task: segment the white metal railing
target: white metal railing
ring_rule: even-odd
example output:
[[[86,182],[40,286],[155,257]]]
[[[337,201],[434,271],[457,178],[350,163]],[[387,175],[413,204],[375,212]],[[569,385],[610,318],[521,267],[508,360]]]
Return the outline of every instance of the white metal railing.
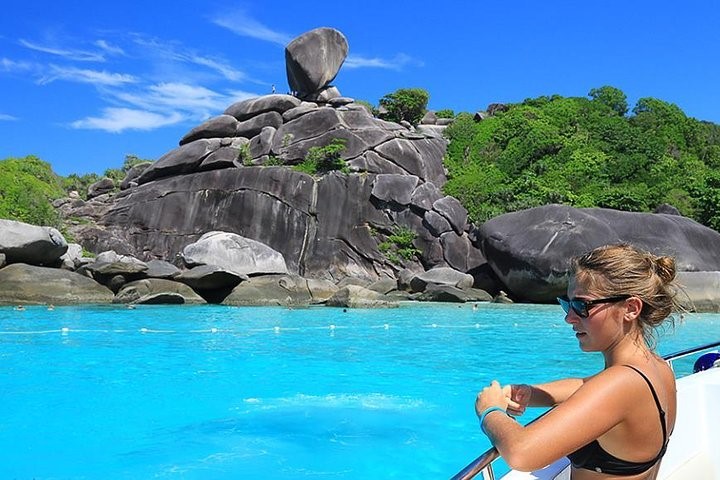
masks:
[[[492,463],[500,457],[499,453],[495,447],[491,447],[450,479],[453,480],[470,480],[481,473],[483,480],[495,480]],[[720,341],[718,341],[700,346],[687,349],[670,354],[663,357],[672,367],[672,361],[720,346]]]

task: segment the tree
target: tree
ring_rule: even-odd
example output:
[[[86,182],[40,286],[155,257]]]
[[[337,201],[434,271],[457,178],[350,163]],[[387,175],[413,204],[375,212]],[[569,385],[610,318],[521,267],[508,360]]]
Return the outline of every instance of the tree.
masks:
[[[499,214],[548,203],[561,203],[578,207],[605,207],[631,211],[651,211],[663,203],[671,203],[684,214],[720,232],[720,174],[715,173],[720,167],[720,126],[688,117],[675,105],[653,98],[641,98],[631,115],[620,115],[627,112],[624,94],[611,86],[592,90],[589,98],[546,96],[509,105],[506,111],[476,123],[470,114],[461,113],[444,132],[449,141],[445,163],[449,178],[443,188],[444,192],[457,197],[475,221],[482,221]]]
[[[52,200],[63,197],[64,193],[60,185],[60,179],[52,170],[49,164],[33,156],[21,158],[10,158],[0,161],[0,218],[20,221],[32,224],[59,227],[59,216],[51,204]]]
[[[380,117],[386,120],[397,122],[407,121],[414,125],[417,125],[426,112],[429,99],[429,95],[426,90],[419,88],[410,88],[408,89],[399,89],[392,93],[386,95],[379,100],[380,107],[386,111],[381,113]]]
[[[595,101],[605,105],[618,114],[618,115],[623,116],[627,113],[628,107],[626,95],[620,90],[611,86],[603,86],[603,87],[591,89],[588,95]]]

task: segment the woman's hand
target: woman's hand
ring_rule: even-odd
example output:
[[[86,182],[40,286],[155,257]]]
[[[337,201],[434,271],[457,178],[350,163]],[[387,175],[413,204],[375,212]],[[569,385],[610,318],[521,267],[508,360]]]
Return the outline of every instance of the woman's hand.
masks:
[[[532,393],[532,389],[530,385],[524,384],[513,384],[511,385],[507,385],[503,387],[503,391],[508,399],[507,413],[514,416],[521,416],[529,405]]]
[[[475,404],[475,409],[478,416],[482,414],[482,412],[491,407],[499,407],[503,410],[507,410],[509,403],[509,398],[497,380],[493,380],[491,384],[478,393]]]

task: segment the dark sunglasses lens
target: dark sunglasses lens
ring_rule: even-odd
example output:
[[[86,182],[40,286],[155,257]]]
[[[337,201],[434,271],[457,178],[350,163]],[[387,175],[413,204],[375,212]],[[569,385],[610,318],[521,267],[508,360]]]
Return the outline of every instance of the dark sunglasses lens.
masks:
[[[575,299],[570,302],[572,308],[581,318],[585,318],[588,316],[587,305],[584,300]]]
[[[558,302],[563,310],[567,315],[571,309],[579,316],[583,318],[587,317],[587,307],[586,303],[582,300],[576,299],[571,300],[565,296],[557,297]]]
[[[569,314],[570,306],[570,302],[568,298],[563,296],[564,297],[557,297],[557,300],[561,307],[567,315],[568,312]]]

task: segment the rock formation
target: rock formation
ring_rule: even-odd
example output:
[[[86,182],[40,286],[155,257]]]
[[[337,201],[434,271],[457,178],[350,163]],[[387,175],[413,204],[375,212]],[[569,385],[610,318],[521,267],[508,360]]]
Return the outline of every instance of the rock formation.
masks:
[[[330,28],[317,28],[298,37],[288,44],[285,51],[287,77],[291,90],[297,94],[300,98],[312,100],[322,99],[322,93],[336,76],[347,55],[349,47],[346,38],[337,30]]]
[[[90,251],[116,250],[145,260],[162,259],[173,261],[186,247],[208,232],[222,231],[262,243],[283,256],[289,274],[335,281],[354,276],[370,281],[394,277],[397,271],[410,265],[415,271],[444,265],[467,273],[485,262],[478,249],[473,246],[467,234],[467,213],[457,200],[440,193],[446,179],[442,162],[447,140],[436,134],[423,134],[375,117],[363,106],[346,97],[322,97],[347,55],[347,43],[341,33],[324,27],[303,35],[287,45],[289,86],[304,98],[316,98],[314,102],[303,101],[298,96],[275,94],[245,100],[229,106],[224,113],[193,128],[179,141],[180,145],[143,170],[103,208],[95,226],[80,226],[73,232]],[[340,157],[347,167],[345,172],[306,174],[291,168],[305,160],[310,152],[321,151],[334,141],[344,142]],[[413,245],[397,245],[392,242],[399,232],[411,232]],[[285,273],[280,268],[267,273]]]
[[[627,242],[659,255],[669,255],[675,258],[679,272],[720,271],[720,234],[688,218],[675,215],[626,212],[599,208],[574,208],[562,205],[547,205],[541,207],[505,214],[490,220],[480,227],[477,241],[493,270],[513,297],[522,301],[539,302],[550,302],[565,291],[570,258],[602,245]]]
[[[60,258],[66,253],[68,246],[64,238],[58,230],[50,227],[36,226],[16,221],[0,219],[0,253],[4,254],[6,263],[26,263],[36,265],[54,265],[60,262]]]

